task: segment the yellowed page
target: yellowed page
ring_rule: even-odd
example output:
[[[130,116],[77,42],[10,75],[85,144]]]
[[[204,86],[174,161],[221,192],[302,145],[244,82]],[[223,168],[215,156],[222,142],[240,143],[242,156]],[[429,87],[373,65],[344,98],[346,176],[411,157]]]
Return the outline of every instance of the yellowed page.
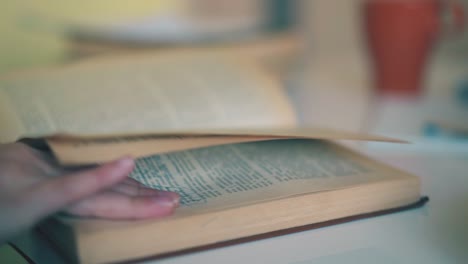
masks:
[[[57,69],[44,70],[30,74],[18,74],[0,79],[0,91],[18,117],[23,134],[16,135],[0,132],[0,142],[9,142],[21,137],[38,137],[61,133],[106,135],[117,133],[145,133],[173,129],[196,129],[283,126],[295,125],[295,113],[278,83],[252,62],[219,53],[197,52],[186,51],[178,53],[131,55],[87,61]]]
[[[118,137],[75,137],[68,135],[52,137],[47,140],[58,160],[63,164],[74,165],[106,162],[126,155],[130,155],[136,158],[143,157],[151,155],[211,146],[235,143],[257,141],[294,138],[338,140],[366,140],[392,142],[403,142],[393,139],[379,136],[316,128],[272,128],[268,129],[246,129],[228,130],[224,129],[181,131],[162,132],[158,134],[142,135],[122,135]]]
[[[345,188],[350,188],[382,181],[391,181],[411,178],[414,183],[407,188],[417,188],[418,179],[378,163],[326,141],[296,139],[290,140],[253,142],[205,148],[148,157],[138,160],[132,177],[148,186],[159,189],[175,191],[181,195],[182,206],[178,213],[209,211],[278,199],[303,194]]]

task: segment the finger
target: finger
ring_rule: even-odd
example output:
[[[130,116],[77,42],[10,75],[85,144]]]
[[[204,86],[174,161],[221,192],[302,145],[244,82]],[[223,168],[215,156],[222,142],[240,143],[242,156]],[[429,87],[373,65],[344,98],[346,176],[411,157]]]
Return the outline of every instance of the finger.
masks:
[[[111,187],[111,190],[124,194],[132,196],[145,196],[156,195],[160,193],[161,191],[154,189],[146,187],[143,185],[133,185],[125,184],[125,182],[123,182]]]
[[[71,203],[90,196],[119,182],[124,180],[134,167],[134,161],[130,158],[124,158],[119,160],[91,169],[73,173],[63,176],[57,177],[47,181],[34,190],[30,192],[31,203],[35,205],[32,214],[36,214],[40,217],[54,212]]]
[[[145,186],[145,185],[136,180],[132,178],[129,177],[124,181],[122,183],[134,186]]]
[[[111,191],[106,191],[77,203],[66,209],[66,212],[74,215],[90,217],[94,217],[112,219],[138,219],[155,218],[169,215],[173,213],[179,202],[179,197],[176,193],[161,191],[156,195],[150,196],[130,196]]]

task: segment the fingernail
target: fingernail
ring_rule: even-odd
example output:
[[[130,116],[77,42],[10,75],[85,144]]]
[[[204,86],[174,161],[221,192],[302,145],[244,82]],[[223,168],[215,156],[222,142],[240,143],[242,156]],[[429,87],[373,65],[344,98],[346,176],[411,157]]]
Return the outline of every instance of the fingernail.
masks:
[[[129,157],[125,157],[105,164],[101,167],[105,172],[104,174],[106,174],[110,177],[116,180],[122,180],[126,178],[133,168],[134,164],[133,158]]]
[[[133,166],[134,162],[133,158],[129,157],[124,157],[116,161],[116,165],[123,168],[127,168],[131,166]]]
[[[168,207],[176,207],[180,204],[179,203],[180,198],[178,194],[171,192],[164,191],[160,191],[153,199],[156,203],[158,203],[163,206]]]

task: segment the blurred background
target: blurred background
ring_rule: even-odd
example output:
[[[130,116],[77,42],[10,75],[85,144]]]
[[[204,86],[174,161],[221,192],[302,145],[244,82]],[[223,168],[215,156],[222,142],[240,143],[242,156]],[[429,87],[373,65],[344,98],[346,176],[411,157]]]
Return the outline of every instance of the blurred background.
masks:
[[[207,45],[221,43],[229,45],[263,38],[265,33],[278,32],[289,26],[296,17],[291,4],[298,1],[278,0],[231,1],[221,0],[198,0],[194,1],[180,0],[160,0],[117,1],[103,0],[82,2],[47,0],[42,2],[26,1],[2,1],[0,31],[2,38],[0,49],[0,71],[4,72],[17,69],[60,62],[77,56],[92,55],[119,50],[146,48],[166,48],[170,46]],[[281,42],[287,45],[291,42],[283,38],[273,43]]]
[[[450,134],[465,134],[468,126],[468,33],[462,26],[468,0],[452,1],[424,0],[242,0],[138,0],[134,1],[108,0],[61,1],[55,0],[29,1],[24,0],[10,1],[2,0],[0,12],[0,73],[4,74],[22,69],[35,68],[104,55],[152,50],[159,52],[181,48],[190,48],[235,51],[258,59],[274,74],[284,82],[285,88],[295,104],[303,124],[377,133],[406,138],[422,138]]]

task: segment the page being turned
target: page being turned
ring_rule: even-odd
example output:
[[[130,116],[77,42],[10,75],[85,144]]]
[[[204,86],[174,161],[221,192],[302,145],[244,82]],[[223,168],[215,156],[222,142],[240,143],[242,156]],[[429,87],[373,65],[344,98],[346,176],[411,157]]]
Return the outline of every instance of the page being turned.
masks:
[[[4,78],[0,80],[0,93],[10,106],[10,111],[15,113],[20,124],[22,135],[0,135],[1,142],[12,141],[21,136],[30,136],[34,137],[62,133],[97,135],[150,132],[173,129],[197,129],[281,126],[295,125],[295,114],[279,84],[257,67],[240,59],[208,53],[199,53],[183,52],[179,54],[134,55],[86,61],[61,68]]]

